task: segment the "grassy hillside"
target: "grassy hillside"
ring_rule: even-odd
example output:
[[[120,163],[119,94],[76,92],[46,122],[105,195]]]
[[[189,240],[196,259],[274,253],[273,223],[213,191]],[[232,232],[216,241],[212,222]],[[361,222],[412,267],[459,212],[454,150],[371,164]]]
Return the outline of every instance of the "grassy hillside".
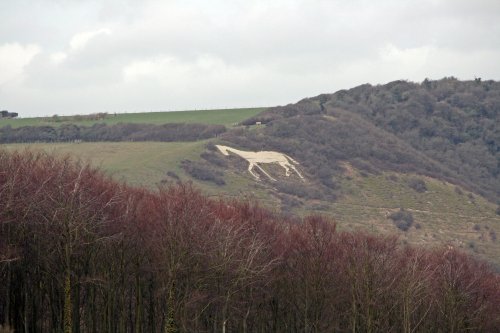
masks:
[[[496,235],[500,235],[500,216],[495,214],[495,205],[480,197],[452,184],[431,178],[416,175],[385,172],[376,175],[370,174],[346,164],[344,173],[338,175],[342,195],[334,201],[325,198],[317,200],[291,194],[284,194],[278,184],[265,181],[257,182],[246,170],[245,162],[235,157],[219,157],[230,161],[226,168],[221,168],[225,184],[220,186],[208,181],[202,181],[192,178],[181,166],[182,161],[187,159],[199,163],[207,162],[200,157],[210,140],[194,142],[175,142],[171,143],[149,142],[89,143],[71,144],[67,143],[47,144],[21,144],[3,145],[7,150],[24,149],[43,150],[61,155],[73,154],[102,168],[116,179],[135,185],[143,185],[152,189],[163,183],[176,181],[175,176],[184,181],[192,181],[206,193],[215,196],[256,199],[266,207],[287,213],[303,215],[313,212],[333,216],[341,230],[363,229],[379,233],[397,233],[403,241],[415,244],[437,245],[445,243],[468,251],[499,264],[500,242],[496,240]],[[414,221],[412,226],[405,232],[398,229],[388,215],[399,210],[401,207],[412,214]],[[414,178],[423,179],[428,190],[418,193],[408,183]],[[263,167],[281,181],[286,181],[280,169],[272,165]],[[308,178],[302,187],[314,186],[312,179]]]
[[[374,232],[389,233],[397,232],[403,240],[413,244],[439,245],[445,243],[457,248],[463,249],[500,264],[498,257],[500,253],[500,242],[496,239],[500,232],[500,217],[495,212],[495,205],[480,197],[449,183],[431,178],[408,174],[400,174],[392,172],[387,172],[377,175],[367,175],[355,169],[351,175],[342,179],[342,188],[345,195],[336,202],[330,204],[328,210],[339,223],[339,227],[349,229],[366,228]],[[406,231],[400,230],[389,217],[390,213],[398,212],[402,208],[413,216],[413,225]],[[425,183],[428,190],[420,193],[414,190],[409,184],[409,179],[421,178]]]
[[[230,127],[234,124],[256,115],[264,110],[264,108],[242,108],[240,109],[199,110],[193,111],[152,112],[136,113],[127,113],[109,114],[103,119],[91,119],[87,116],[68,116],[48,117],[30,118],[8,119],[0,119],[0,127],[9,125],[13,128],[25,126],[59,126],[65,124],[73,124],[85,126],[90,126],[96,123],[102,123],[110,125],[121,123],[154,124],[158,125],[169,123],[193,123],[216,124],[224,125]]]
[[[255,183],[250,176],[229,170],[224,175],[227,184],[221,187],[209,182],[197,181],[189,176],[182,168],[181,164],[183,160],[200,161],[200,155],[205,149],[208,140],[193,142],[111,142],[79,143],[51,143],[17,144],[0,145],[0,147],[9,150],[41,150],[61,156],[71,155],[100,167],[116,180],[123,181],[135,186],[143,186],[152,189],[164,183],[177,181],[176,176],[182,181],[193,181],[206,193],[213,195],[223,195],[234,198],[245,196],[252,199],[260,199],[272,209],[279,201],[270,197],[261,185]]]
[[[1,145],[8,150],[21,150],[25,149],[36,150],[42,150],[62,156],[70,154],[102,168],[115,179],[125,181],[133,185],[152,188],[159,184],[165,178],[168,171],[178,172],[180,163],[185,158],[197,158],[204,148],[205,141],[196,142],[167,142],[147,142],[89,143],[19,144]]]

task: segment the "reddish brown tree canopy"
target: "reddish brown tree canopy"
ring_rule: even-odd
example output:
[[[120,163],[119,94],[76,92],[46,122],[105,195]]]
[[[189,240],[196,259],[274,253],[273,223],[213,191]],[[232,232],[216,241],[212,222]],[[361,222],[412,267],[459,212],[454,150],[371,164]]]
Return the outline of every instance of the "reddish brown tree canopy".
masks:
[[[292,221],[251,203],[209,199],[188,185],[179,185],[154,192],[118,184],[86,164],[39,153],[0,153],[0,322],[18,331],[41,332],[51,331],[80,332],[175,332],[308,332],[355,331],[362,332],[391,331],[396,332],[463,331],[492,332],[500,326],[500,279],[488,266],[454,250],[438,249],[433,251],[400,246],[396,239],[360,233],[338,233],[333,222],[323,217],[314,216]]]

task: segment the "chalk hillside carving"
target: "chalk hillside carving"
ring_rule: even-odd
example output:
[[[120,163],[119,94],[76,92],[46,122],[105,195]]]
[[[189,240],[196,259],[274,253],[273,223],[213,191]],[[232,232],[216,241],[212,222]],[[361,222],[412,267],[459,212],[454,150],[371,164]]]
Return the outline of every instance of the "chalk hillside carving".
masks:
[[[285,154],[273,151],[259,151],[261,152],[244,151],[229,147],[228,146],[216,145],[218,149],[223,155],[227,156],[231,153],[235,154],[247,160],[249,164],[248,170],[257,180],[261,180],[260,179],[259,175],[254,172],[252,168],[256,167],[266,175],[270,179],[273,181],[278,181],[270,175],[263,169],[258,164],[271,164],[275,163],[278,164],[285,169],[285,174],[287,177],[290,176],[290,169],[292,169],[304,182],[304,178],[294,165],[299,163],[289,156]]]

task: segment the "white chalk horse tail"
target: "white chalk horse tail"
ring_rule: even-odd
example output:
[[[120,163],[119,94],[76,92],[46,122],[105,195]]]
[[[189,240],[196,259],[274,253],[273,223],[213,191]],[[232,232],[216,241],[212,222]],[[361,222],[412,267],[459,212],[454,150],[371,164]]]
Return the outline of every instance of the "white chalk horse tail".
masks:
[[[292,163],[299,164],[299,163],[289,156],[285,154],[273,151],[259,151],[261,152],[244,151],[229,147],[228,146],[216,145],[220,152],[226,156],[228,156],[230,152],[235,154],[245,159],[249,162],[248,170],[257,180],[261,180],[260,179],[259,175],[254,172],[252,168],[256,167],[266,175],[270,180],[276,181],[276,179],[271,176],[263,169],[259,165],[259,163],[277,163],[285,169],[286,174],[287,178],[290,174],[290,169],[292,169],[304,182],[304,178],[301,174]]]

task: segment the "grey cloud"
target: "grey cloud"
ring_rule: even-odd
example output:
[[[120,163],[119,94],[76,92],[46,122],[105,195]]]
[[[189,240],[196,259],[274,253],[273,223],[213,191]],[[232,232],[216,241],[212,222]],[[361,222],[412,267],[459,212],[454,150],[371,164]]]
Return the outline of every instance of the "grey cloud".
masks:
[[[0,46],[14,42],[23,45],[36,44],[41,50],[24,69],[23,75],[14,83],[0,86],[0,101],[9,104],[0,106],[27,114],[75,113],[104,111],[180,109],[284,104],[309,96],[368,82],[375,84],[397,79],[420,80],[452,75],[465,79],[480,75],[485,78],[500,79],[500,69],[494,59],[500,55],[500,1],[435,0],[419,1],[329,1],[325,0],[265,1],[146,1],[130,0],[80,1],[74,0],[0,2]],[[71,40],[75,35],[104,30],[112,32],[94,34],[80,49],[71,49]]]

